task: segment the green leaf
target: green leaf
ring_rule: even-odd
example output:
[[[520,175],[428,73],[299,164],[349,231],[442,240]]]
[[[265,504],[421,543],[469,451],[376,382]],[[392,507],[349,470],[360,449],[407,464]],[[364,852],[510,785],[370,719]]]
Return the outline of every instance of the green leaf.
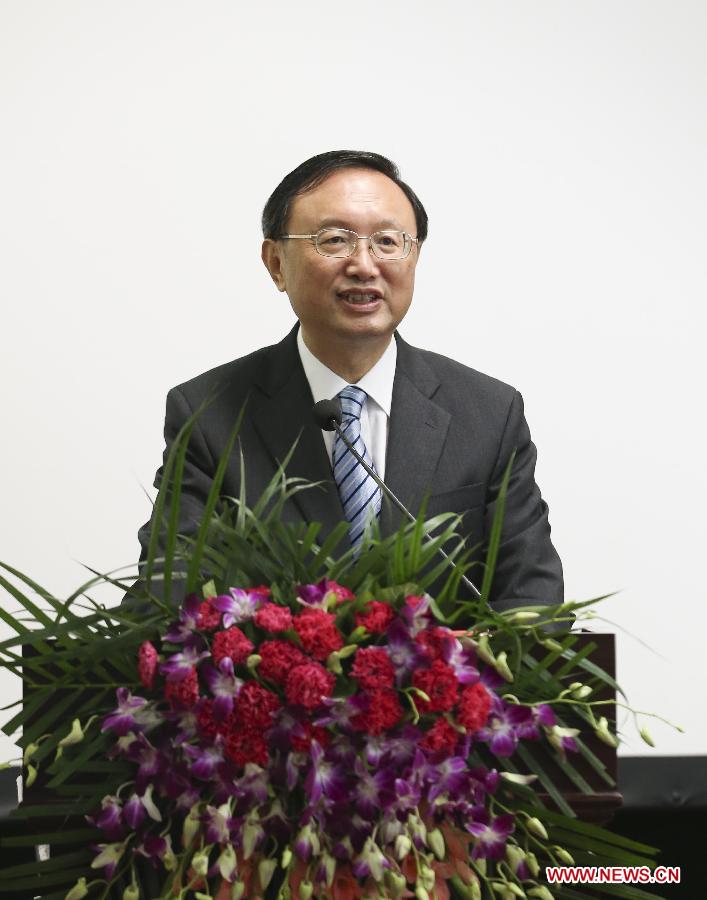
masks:
[[[91,843],[96,843],[102,840],[102,832],[95,828],[78,828],[76,829],[61,829],[45,832],[34,832],[24,835],[3,837],[2,843],[4,847],[23,847],[47,844],[52,846],[82,842]]]
[[[641,843],[629,838],[611,832],[599,826],[588,823],[576,818],[569,818],[551,810],[546,810],[542,815],[544,822],[561,827],[566,831],[582,835],[619,846],[635,852],[653,856],[660,852],[657,848]],[[528,812],[532,815],[532,810],[522,804],[518,805],[519,810]],[[647,864],[651,864],[650,859]]]
[[[496,503],[496,507],[489,537],[489,544],[486,559],[484,576],[481,591],[482,598],[488,602],[490,598],[490,593],[500,545],[502,532],[502,526],[505,508],[505,504],[512,466],[516,455],[515,449],[511,455],[504,471]]]
[[[52,770],[58,768],[58,773],[48,782],[48,789],[54,789],[64,782],[77,771],[86,772],[85,764],[94,756],[99,754],[104,758],[110,746],[114,743],[114,739],[104,733],[99,732],[91,740],[87,735],[80,746],[80,750],[73,758],[63,754],[59,762],[52,766]],[[105,692],[103,692],[100,699],[104,696]]]
[[[215,509],[235,441],[240,429],[245,410],[245,404],[240,411],[220,459],[208,494],[202,519],[197,535],[196,541],[187,571],[186,589],[188,594],[197,587],[200,563],[209,528],[209,524]]]
[[[516,753],[530,772],[537,775],[540,782],[545,790],[555,803],[560,810],[568,817],[574,817],[575,813],[537,760],[532,756],[524,745],[520,744],[517,748]]]

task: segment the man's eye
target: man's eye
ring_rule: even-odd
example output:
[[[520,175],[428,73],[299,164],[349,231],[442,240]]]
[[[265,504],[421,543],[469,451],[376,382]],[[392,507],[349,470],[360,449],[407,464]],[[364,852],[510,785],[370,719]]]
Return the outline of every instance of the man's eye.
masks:
[[[403,234],[378,234],[375,238],[375,243],[378,248],[383,251],[390,252],[399,250],[402,245]]]
[[[345,243],[345,239],[339,235],[333,235],[320,238],[320,242],[329,245],[334,245],[338,244]]]

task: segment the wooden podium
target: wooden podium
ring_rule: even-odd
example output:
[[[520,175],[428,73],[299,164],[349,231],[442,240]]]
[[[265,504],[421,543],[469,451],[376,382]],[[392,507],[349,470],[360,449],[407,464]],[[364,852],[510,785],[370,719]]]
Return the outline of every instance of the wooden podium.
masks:
[[[583,720],[572,720],[566,724],[580,729],[579,737],[605,768],[606,777],[602,777],[590,763],[579,753],[567,754],[569,759],[592,793],[583,791],[570,779],[547,746],[530,747],[531,754],[537,758],[560,792],[581,820],[598,825],[607,825],[622,804],[622,797],[617,786],[618,767],[616,749],[602,742]],[[597,646],[587,654],[587,659],[598,666],[614,679],[616,670],[615,649],[615,635],[610,633],[577,632],[573,651],[583,653],[592,643]],[[613,730],[616,722],[616,708],[614,702],[600,708]],[[615,692],[607,686],[603,686],[592,695],[593,699],[610,700],[615,701]],[[540,790],[541,799],[551,808],[555,808],[553,800]],[[558,660],[548,670],[556,673],[562,668],[563,660]]]

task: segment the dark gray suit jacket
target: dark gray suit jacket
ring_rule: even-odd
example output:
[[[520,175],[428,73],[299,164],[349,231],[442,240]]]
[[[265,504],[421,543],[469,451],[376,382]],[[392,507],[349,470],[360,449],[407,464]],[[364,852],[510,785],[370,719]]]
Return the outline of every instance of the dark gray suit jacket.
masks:
[[[506,608],[530,602],[555,603],[563,602],[562,564],[551,542],[547,508],[534,479],[536,453],[523,412],[522,398],[514,388],[440,355],[411,347],[396,334],[398,348],[386,458],[386,484],[414,514],[428,493],[428,516],[450,511],[463,514],[463,527],[469,546],[487,540],[502,474],[513,449],[517,450],[506,503],[502,544],[491,597],[496,608]],[[186,419],[209,397],[216,396],[194,426],[187,456],[181,514],[183,532],[199,520],[218,461],[243,403],[248,403],[239,436],[244,453],[247,502],[254,504],[299,434],[300,438],[287,473],[327,483],[326,490],[314,489],[301,492],[290,502],[286,518],[323,522],[325,533],[344,518],[321,433],[312,418],[313,398],[298,355],[295,328],[279,343],[216,368],[172,389],[167,396],[165,435],[167,450]],[[222,494],[238,497],[240,488],[240,454],[234,453],[227,469]],[[385,502],[380,516],[383,534],[391,533],[400,523],[400,514]],[[150,532],[147,524],[139,531],[144,557]],[[473,568],[470,576],[480,587],[480,568]],[[162,469],[158,470],[155,485],[159,484]]]

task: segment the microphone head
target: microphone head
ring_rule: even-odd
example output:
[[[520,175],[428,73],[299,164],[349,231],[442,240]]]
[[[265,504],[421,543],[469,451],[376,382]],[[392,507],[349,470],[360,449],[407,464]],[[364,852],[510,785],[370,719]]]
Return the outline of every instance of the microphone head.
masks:
[[[313,416],[316,423],[321,429],[328,431],[334,431],[335,427],[333,423],[340,424],[342,420],[341,404],[338,398],[322,400],[316,403],[313,408]]]

